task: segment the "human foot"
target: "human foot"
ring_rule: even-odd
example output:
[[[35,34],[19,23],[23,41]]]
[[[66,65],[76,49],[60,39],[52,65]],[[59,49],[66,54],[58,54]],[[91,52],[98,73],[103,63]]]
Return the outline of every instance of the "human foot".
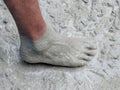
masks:
[[[21,36],[21,47],[20,51],[21,55],[21,59],[29,63],[45,63],[54,65],[67,66],[75,67],[78,66],[82,66],[86,65],[89,61],[91,61],[96,54],[96,48],[94,44],[87,43],[88,40],[81,40],[78,38],[70,38],[63,36],[62,36],[58,34],[49,27],[47,25],[47,30],[43,37],[41,39],[37,40],[34,41],[25,36]]]
[[[56,65],[67,66],[81,66],[85,65],[95,56],[96,52],[94,45],[90,46],[88,45],[90,44],[86,43],[86,40],[73,38],[69,38],[62,36],[59,35],[50,29],[51,28],[47,26],[47,29],[44,21],[42,17],[38,3],[38,0],[4,0],[9,9],[13,16],[16,22],[21,38],[21,46],[20,51],[22,60],[23,60],[30,63],[44,63]],[[46,32],[45,34],[45,30],[47,30]],[[24,35],[26,36],[21,36]]]

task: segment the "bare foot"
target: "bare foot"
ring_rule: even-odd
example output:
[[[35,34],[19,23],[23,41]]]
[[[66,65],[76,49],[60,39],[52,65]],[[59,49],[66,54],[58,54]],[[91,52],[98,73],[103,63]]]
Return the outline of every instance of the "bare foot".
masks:
[[[85,65],[90,61],[92,60],[96,53],[96,48],[94,43],[91,45],[90,45],[86,42],[88,39],[85,40],[76,38],[69,38],[58,34],[53,30],[52,30],[50,26],[46,25],[42,17],[38,3],[38,1],[36,0],[4,0],[9,9],[13,16],[15,20],[18,27],[21,39],[21,46],[20,51],[21,59],[27,62],[32,63],[44,63],[56,65],[67,66],[73,66],[71,67],[77,66],[81,66]]]
[[[49,27],[47,26],[48,27],[46,32],[42,38],[38,40],[34,41],[24,36],[21,36],[22,45],[21,46],[21,56],[22,60],[23,60],[30,63],[45,63],[54,65],[67,66],[75,67],[78,66],[83,66],[87,64],[87,63],[93,59],[96,54],[96,47],[95,43],[89,44],[87,43],[88,39],[86,40],[81,40],[78,38],[70,38],[63,36],[60,35],[55,32]]]

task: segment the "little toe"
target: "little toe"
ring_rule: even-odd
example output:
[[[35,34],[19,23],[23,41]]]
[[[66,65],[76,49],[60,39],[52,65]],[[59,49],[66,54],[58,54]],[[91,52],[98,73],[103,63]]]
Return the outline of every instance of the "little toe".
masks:
[[[77,62],[76,65],[79,66],[83,66],[87,64],[88,64],[87,61],[84,60],[80,58]]]

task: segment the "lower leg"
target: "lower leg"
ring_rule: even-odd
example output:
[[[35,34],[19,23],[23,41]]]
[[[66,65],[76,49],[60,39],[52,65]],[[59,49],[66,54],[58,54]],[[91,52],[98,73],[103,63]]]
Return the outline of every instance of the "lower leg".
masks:
[[[4,0],[9,9],[13,16],[15,20],[19,30],[19,32],[21,36],[21,43],[20,54],[22,59],[27,62],[32,63],[46,63],[55,65],[68,66],[79,66],[86,65],[95,55],[96,53],[95,44],[94,42],[91,46],[86,43],[87,39],[85,40],[73,38],[69,38],[61,36],[55,32],[49,27],[45,23],[45,22],[42,17],[39,6],[38,1],[39,0]],[[24,35],[26,36],[23,36]]]
[[[25,35],[34,40],[36,40],[40,38],[44,33],[46,29],[46,25],[41,13],[39,6],[38,0],[4,0],[4,2],[5,2],[7,6],[14,18],[16,22],[20,35]]]

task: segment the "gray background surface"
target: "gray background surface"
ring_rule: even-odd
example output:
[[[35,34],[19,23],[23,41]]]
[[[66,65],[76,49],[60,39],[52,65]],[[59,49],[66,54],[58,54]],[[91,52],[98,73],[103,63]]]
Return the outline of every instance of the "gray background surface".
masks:
[[[97,41],[99,49],[98,48],[97,55],[92,62],[88,65],[84,67],[78,68],[71,68],[59,67],[44,65],[33,65],[27,64],[21,61],[19,57],[19,53],[20,41],[16,25],[11,15],[2,0],[0,0],[0,90],[120,90],[120,0],[41,0],[41,7],[45,20],[49,20],[52,26],[55,31],[68,36],[69,37],[87,37],[94,38],[95,41]]]

